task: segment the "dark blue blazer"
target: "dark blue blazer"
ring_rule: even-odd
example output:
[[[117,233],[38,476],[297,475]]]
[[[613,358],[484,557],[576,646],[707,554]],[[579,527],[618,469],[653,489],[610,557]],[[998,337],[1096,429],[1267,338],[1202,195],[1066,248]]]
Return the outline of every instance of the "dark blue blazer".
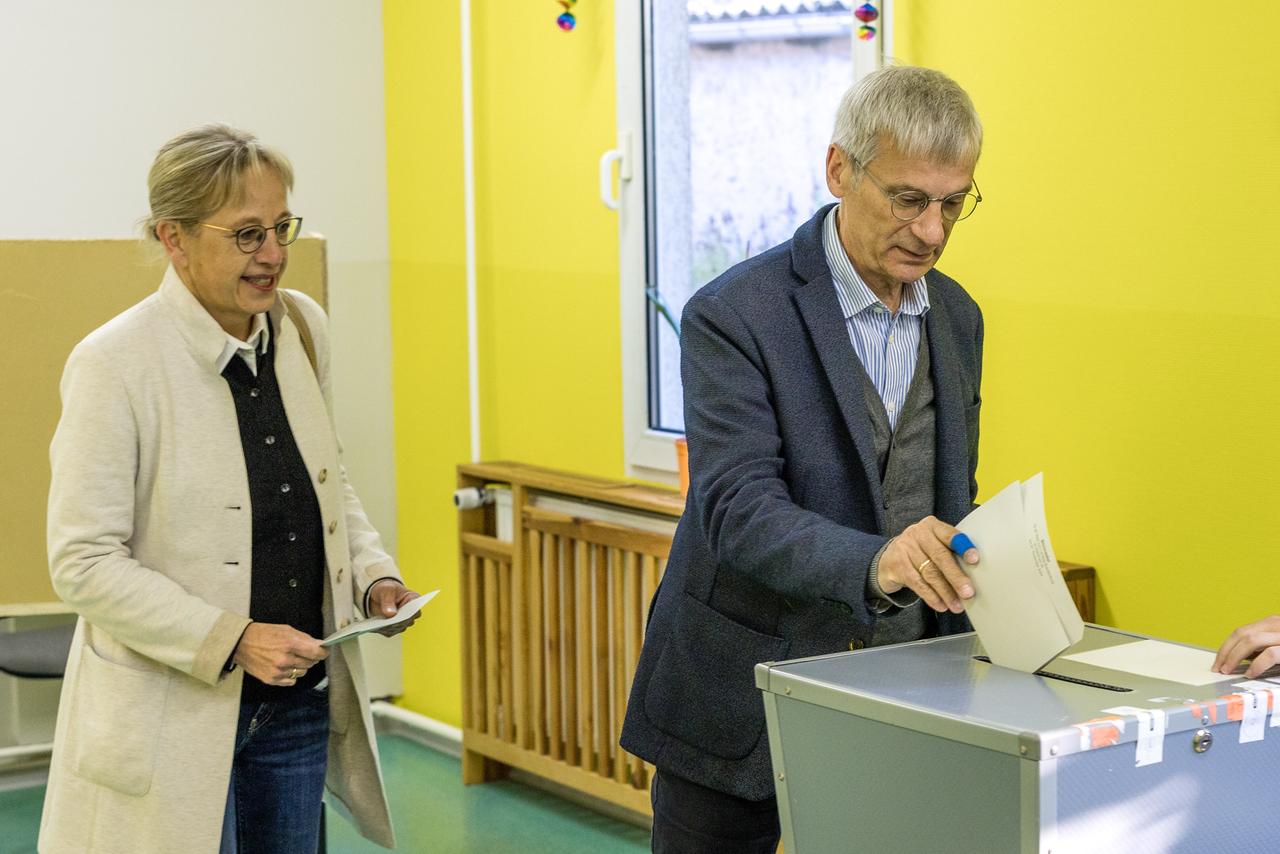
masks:
[[[858,648],[869,643],[877,615],[866,604],[865,583],[872,558],[886,542],[884,504],[860,364],[850,341],[821,243],[827,207],[798,229],[792,240],[734,267],[693,295],[682,314],[682,367],[691,485],[662,584],[655,596],[621,738],[621,746],[669,773],[754,801],[773,795],[762,699],[753,678],[754,664]],[[954,524],[974,507],[983,325],[979,308],[957,283],[935,270],[926,275],[931,307],[925,317],[937,406],[935,516]],[[970,630],[965,615],[929,614],[930,633],[947,634]]]

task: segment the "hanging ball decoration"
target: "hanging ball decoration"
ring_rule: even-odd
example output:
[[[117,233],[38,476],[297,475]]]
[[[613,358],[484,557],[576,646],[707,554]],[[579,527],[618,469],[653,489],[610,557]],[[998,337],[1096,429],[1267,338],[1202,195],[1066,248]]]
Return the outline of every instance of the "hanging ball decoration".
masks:
[[[876,30],[874,26],[864,25],[859,28],[857,34],[859,39],[865,41],[869,41],[874,39],[876,35]]]
[[[573,30],[576,25],[576,19],[572,12],[572,7],[577,4],[577,0],[557,0],[558,4],[563,7],[564,12],[557,17],[556,22],[562,31],[568,32]]]
[[[870,3],[865,3],[854,10],[854,14],[857,19],[864,23],[870,23],[878,19],[879,13],[875,6]]]

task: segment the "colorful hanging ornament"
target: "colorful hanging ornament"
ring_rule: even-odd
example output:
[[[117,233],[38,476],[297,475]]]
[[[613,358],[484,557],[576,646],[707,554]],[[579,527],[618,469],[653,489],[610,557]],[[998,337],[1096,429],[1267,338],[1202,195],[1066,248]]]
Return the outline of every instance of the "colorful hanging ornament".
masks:
[[[878,19],[879,13],[875,6],[870,3],[865,3],[854,10],[854,14],[857,19],[865,24],[868,24]]]
[[[573,30],[576,25],[576,19],[571,10],[578,0],[558,0],[559,4],[564,8],[564,12],[557,17],[556,22],[559,28],[563,31],[568,32]]]
[[[866,41],[870,41],[874,39],[876,35],[876,30],[874,26],[864,25],[857,30],[857,35],[860,40]]]

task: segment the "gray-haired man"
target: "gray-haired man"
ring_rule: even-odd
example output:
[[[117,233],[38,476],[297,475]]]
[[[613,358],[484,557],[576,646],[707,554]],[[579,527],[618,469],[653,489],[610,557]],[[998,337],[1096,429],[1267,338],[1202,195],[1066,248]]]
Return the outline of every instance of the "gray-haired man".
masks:
[[[683,312],[682,361],[691,486],[664,580],[656,596],[621,738],[622,747],[655,764],[653,849],[657,852],[773,852],[780,837],[761,700],[751,670],[757,662],[821,654],[968,630],[963,601],[973,595],[968,577],[946,547],[957,523],[975,499],[982,340],[982,313],[957,283],[933,269],[956,223],[972,213],[980,198],[973,176],[981,148],[982,128],[968,95],[939,71],[899,66],[875,72],[851,88],[842,101],[826,167],[827,184],[840,203],[820,210],[791,240],[731,269],[695,294]]]

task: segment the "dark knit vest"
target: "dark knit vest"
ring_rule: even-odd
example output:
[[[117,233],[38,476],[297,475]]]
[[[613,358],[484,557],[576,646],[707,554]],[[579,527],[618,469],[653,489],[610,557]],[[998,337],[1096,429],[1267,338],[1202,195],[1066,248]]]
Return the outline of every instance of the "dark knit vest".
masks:
[[[898,536],[906,527],[934,513],[935,485],[936,411],[926,328],[922,317],[917,363],[904,405],[895,426],[891,428],[883,402],[874,386],[864,373],[864,394],[873,425],[874,441],[886,512],[887,536]],[[893,609],[879,617],[873,631],[871,645],[882,645],[920,639],[927,631],[926,605],[919,601],[906,608]]]
[[[271,329],[266,353],[258,355],[256,378],[241,356],[235,355],[223,372],[234,399],[248,480],[252,512],[252,541],[250,618],[256,622],[286,624],[317,638],[323,637],[323,588],[325,573],[321,514],[310,475],[292,435],[274,369],[276,334]],[[242,690],[243,702],[294,701],[326,675],[323,663],[311,667],[292,687],[269,686],[246,673]]]

